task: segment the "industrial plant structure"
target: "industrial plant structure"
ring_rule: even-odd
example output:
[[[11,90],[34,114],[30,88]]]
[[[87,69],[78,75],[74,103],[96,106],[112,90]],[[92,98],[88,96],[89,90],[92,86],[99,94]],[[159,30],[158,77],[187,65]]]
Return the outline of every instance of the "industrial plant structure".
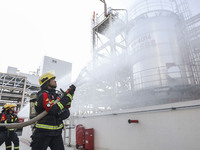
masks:
[[[77,105],[81,104],[77,111],[84,114],[87,113],[101,112],[101,107],[105,110],[115,110],[170,103],[192,100],[196,100],[200,98],[199,89],[200,91],[200,66],[199,61],[200,35],[199,24],[200,20],[199,14],[192,16],[187,1],[183,0],[170,1],[162,0],[153,1],[145,0],[133,6],[130,10],[122,9],[107,9],[102,15],[93,17],[92,39],[93,47],[92,56],[93,54],[93,61],[85,67],[82,73],[82,78],[88,78],[87,84],[84,84],[80,93],[77,97],[81,102],[77,101]],[[90,98],[85,97],[85,102],[81,100],[87,90],[92,91],[93,96]],[[103,1],[105,6],[106,9],[106,2]]]
[[[82,71],[79,77],[85,82],[78,89],[75,95],[72,109],[73,115],[71,119],[72,124],[81,124],[88,128],[94,128],[94,149],[101,150],[126,150],[130,149],[147,150],[160,150],[179,149],[183,150],[194,149],[199,149],[199,129],[200,85],[200,19],[200,14],[192,15],[187,0],[143,0],[129,9],[108,9],[105,0],[101,0],[104,4],[105,12],[101,15],[94,15],[92,22],[92,42],[93,47],[92,51],[93,61],[88,64]],[[76,144],[75,131],[74,129],[71,134],[72,143]]]
[[[14,103],[18,106],[17,107],[18,112],[23,107],[25,103],[25,99],[29,96],[31,92],[38,91],[39,89],[39,85],[32,82],[29,81],[31,80],[27,80],[27,76],[29,75],[21,74],[16,73],[18,72],[11,72],[10,74],[8,70],[8,73],[0,73],[0,106],[6,105],[4,104],[7,103]],[[38,80],[38,76],[34,75],[32,75],[33,79],[35,76]]]
[[[93,139],[94,149],[99,150],[130,150],[134,149],[141,150],[186,150],[190,149],[195,150],[199,150],[200,130],[199,124],[200,104],[200,14],[192,15],[187,0],[143,0],[129,9],[121,9],[107,8],[106,0],[100,0],[104,5],[104,11],[100,16],[94,13],[92,21],[92,60],[81,72],[76,82],[77,86],[70,110],[71,115],[64,129],[64,142],[69,146],[76,145],[76,125],[82,125],[86,128],[94,129]],[[32,87],[27,82],[26,77],[0,73],[1,100],[16,101],[17,104],[22,104],[25,90]],[[47,63],[43,66],[55,67],[57,60],[46,57]],[[30,136],[24,133],[23,136],[30,140]],[[30,127],[26,127],[24,131],[30,132]],[[71,64],[67,64],[68,68],[71,72]],[[62,69],[59,73],[63,73]]]

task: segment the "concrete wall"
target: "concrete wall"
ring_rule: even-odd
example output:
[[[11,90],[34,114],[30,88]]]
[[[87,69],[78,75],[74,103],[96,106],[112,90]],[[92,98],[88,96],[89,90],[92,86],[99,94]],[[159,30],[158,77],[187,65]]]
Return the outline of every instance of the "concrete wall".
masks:
[[[107,114],[97,116],[93,116],[87,117],[87,116],[76,118],[74,121],[75,124],[83,124],[87,128],[95,128],[95,150],[190,150],[199,150],[200,146],[200,107],[192,107],[195,105],[199,105],[200,101],[198,100],[194,101],[178,103],[142,108],[124,111],[117,115]],[[127,119],[138,119],[140,123],[136,124],[129,124]],[[72,132],[72,144],[75,144],[75,128]],[[183,107],[185,108],[169,109],[173,107]],[[152,111],[152,110],[160,109],[156,111]]]

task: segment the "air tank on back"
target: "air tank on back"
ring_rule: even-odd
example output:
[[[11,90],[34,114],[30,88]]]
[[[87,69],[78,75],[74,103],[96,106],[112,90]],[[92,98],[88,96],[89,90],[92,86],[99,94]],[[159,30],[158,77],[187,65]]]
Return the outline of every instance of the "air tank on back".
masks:
[[[162,9],[159,8],[151,10],[147,3],[148,7],[145,11],[132,19],[129,24],[128,41],[129,54],[131,55],[132,70],[133,76],[133,90],[138,90],[152,88],[161,87],[176,86],[189,84],[194,81],[192,78],[188,78],[188,76],[192,76],[191,69],[189,63],[186,58],[185,49],[187,45],[184,38],[183,31],[183,18],[178,15],[171,10],[162,8]]]

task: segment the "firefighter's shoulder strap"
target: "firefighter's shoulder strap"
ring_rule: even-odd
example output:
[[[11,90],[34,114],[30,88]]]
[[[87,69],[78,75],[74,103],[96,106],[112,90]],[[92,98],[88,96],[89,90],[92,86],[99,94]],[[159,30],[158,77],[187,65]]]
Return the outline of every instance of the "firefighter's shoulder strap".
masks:
[[[37,96],[34,102],[34,107],[40,106],[39,105],[40,101],[39,103],[39,97],[43,95],[44,93],[48,95],[48,98],[50,98],[49,92],[46,90],[42,90],[38,92],[37,95]],[[41,111],[43,111],[42,109]]]
[[[49,96],[49,92],[46,90],[42,90],[38,92],[37,95],[37,100],[43,93],[47,93]]]

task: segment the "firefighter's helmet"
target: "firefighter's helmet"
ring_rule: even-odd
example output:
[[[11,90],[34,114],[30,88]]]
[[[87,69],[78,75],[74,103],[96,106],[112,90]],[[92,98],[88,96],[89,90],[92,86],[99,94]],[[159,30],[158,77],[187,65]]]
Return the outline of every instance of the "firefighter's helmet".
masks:
[[[10,107],[11,103],[7,103],[3,106],[3,110],[7,110],[11,108]]]
[[[54,71],[50,71],[40,76],[39,80],[40,86],[41,86],[49,80],[53,78],[56,78],[55,73]]]
[[[13,108],[17,106],[15,103],[11,103],[9,106],[11,107],[9,108]]]

